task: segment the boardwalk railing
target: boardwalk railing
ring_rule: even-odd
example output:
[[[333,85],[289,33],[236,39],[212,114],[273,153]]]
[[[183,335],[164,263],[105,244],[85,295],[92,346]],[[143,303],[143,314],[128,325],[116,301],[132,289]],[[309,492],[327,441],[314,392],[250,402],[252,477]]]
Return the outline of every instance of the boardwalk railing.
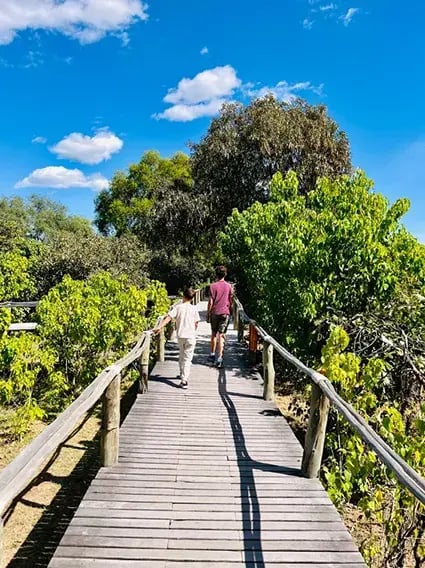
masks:
[[[99,401],[103,396],[102,415],[101,458],[102,465],[107,466],[115,464],[118,460],[119,440],[120,406],[120,392],[121,372],[133,362],[139,359],[141,363],[139,367],[140,377],[140,391],[144,393],[147,388],[149,352],[150,345],[151,331],[143,333],[133,348],[127,355],[103,370],[73,403],[20,453],[15,460],[3,469],[0,475],[0,540],[2,533],[3,518],[17,498],[23,493],[42,470],[51,457],[68,438],[84,417]]]
[[[0,308],[17,308],[21,307],[22,308],[37,307],[38,303],[38,301],[28,301],[24,302],[4,302],[0,303]]]
[[[145,393],[148,389],[149,363],[151,350],[152,329],[142,333],[132,350],[123,357],[103,370],[72,404],[49,425],[8,465],[0,472],[0,565],[1,560],[3,520],[12,505],[25,491],[39,474],[58,449],[69,437],[88,412],[102,399],[101,464],[106,467],[118,463],[119,447],[120,404],[121,378],[123,371],[136,360],[139,373],[139,393]],[[164,362],[165,333],[164,328],[155,336],[156,348],[156,361]],[[35,307],[38,302],[27,302],[23,303],[9,302],[0,307]],[[203,290],[197,289],[192,303],[197,304],[203,297]],[[162,316],[157,323],[161,322]]]
[[[4,302],[0,303],[0,308],[10,308],[8,309],[17,308],[33,308],[37,307],[39,301],[11,302]],[[8,331],[33,331],[37,328],[38,324],[33,322],[28,322],[24,323],[12,323],[9,327]]]
[[[416,472],[393,450],[344,399],[340,397],[327,377],[305,365],[281,345],[253,320],[248,316],[239,300],[235,298],[233,306],[233,318],[234,326],[238,331],[238,339],[242,342],[245,332],[245,325],[249,324],[249,344],[250,360],[255,361],[259,340],[263,343],[263,358],[264,400],[274,400],[274,385],[275,373],[273,365],[273,354],[274,350],[287,361],[308,376],[312,382],[310,413],[306,436],[302,466],[303,474],[310,478],[318,476],[320,469],[326,433],[326,427],[330,402],[364,441],[389,469],[393,472],[403,486],[410,490],[425,505],[425,480]]]

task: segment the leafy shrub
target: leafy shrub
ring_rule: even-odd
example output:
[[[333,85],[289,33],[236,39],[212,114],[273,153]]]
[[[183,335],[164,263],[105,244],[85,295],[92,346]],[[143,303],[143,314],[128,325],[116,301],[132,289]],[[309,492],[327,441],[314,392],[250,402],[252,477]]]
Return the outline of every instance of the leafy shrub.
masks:
[[[12,429],[15,435],[22,435],[32,420],[47,418],[65,408],[99,373],[102,369],[128,351],[139,334],[144,330],[154,325],[158,316],[166,311],[169,304],[165,287],[157,282],[153,282],[142,291],[129,283],[125,276],[115,280],[107,273],[98,273],[86,281],[76,281],[67,276],[40,301],[36,315],[39,326],[36,334],[7,335],[5,331],[9,325],[10,317],[5,310],[0,310],[0,362],[0,404],[13,409]]]
[[[379,462],[375,454],[367,448],[360,438],[337,412],[332,412],[330,419],[326,443],[327,456],[323,470],[331,498],[340,507],[350,501],[356,503],[370,521],[381,526],[384,534],[372,530],[362,544],[362,551],[366,559],[373,565],[393,567],[406,566],[414,556],[418,567],[425,559],[425,526],[424,522],[425,508],[412,494],[399,483],[392,472]],[[415,418],[411,421],[406,420],[399,407],[387,397],[384,379],[387,363],[379,358],[374,358],[364,361],[358,356],[348,351],[349,336],[341,327],[334,327],[322,352],[322,370],[333,383],[343,399],[350,403],[386,442],[420,475],[425,475],[425,406],[414,408]]]
[[[279,173],[274,176],[271,186],[271,201],[266,204],[256,203],[242,213],[234,210],[222,238],[222,246],[237,279],[239,289],[250,307],[250,313],[283,343],[309,357],[319,357],[320,351],[315,330],[336,311],[346,315],[373,310],[394,298],[402,288],[419,289],[425,284],[425,257],[422,246],[399,224],[400,217],[408,208],[407,200],[399,200],[390,208],[386,199],[380,194],[372,192],[372,183],[362,172],[332,180],[323,178],[318,181],[316,189],[303,196],[298,195],[298,180],[295,172],[289,172],[284,179]]]

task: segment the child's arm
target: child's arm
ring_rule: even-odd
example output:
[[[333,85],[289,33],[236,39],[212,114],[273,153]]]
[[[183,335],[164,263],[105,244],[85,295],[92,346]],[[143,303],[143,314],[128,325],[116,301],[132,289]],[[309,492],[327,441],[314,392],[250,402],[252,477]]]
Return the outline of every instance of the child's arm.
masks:
[[[162,319],[161,323],[157,327],[153,329],[153,333],[155,334],[160,332],[160,330],[172,320],[172,317],[168,314]]]

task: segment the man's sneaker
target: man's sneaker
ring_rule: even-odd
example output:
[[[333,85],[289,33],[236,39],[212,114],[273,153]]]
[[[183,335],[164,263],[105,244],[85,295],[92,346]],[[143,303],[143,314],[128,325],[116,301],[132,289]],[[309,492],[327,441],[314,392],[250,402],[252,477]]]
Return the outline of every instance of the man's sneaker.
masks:
[[[176,379],[181,380],[182,376],[181,378],[181,374],[177,374],[179,375],[176,375]]]
[[[209,355],[208,358],[208,362],[213,363],[215,362],[215,353],[214,355],[213,353]]]
[[[180,385],[181,388],[183,389],[187,389],[188,387],[188,382],[185,380],[181,380]]]
[[[223,359],[222,357],[218,357],[216,360],[215,364],[217,368],[222,368],[223,366]]]

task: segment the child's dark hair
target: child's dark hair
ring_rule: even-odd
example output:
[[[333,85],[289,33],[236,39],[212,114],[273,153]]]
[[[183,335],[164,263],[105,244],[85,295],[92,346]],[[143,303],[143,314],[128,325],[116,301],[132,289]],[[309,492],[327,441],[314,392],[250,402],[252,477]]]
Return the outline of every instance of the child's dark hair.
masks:
[[[216,276],[220,279],[226,277],[227,273],[227,269],[224,265],[220,265],[216,267],[215,272]]]
[[[195,291],[191,287],[187,287],[183,290],[183,294],[184,298],[189,299],[187,300],[192,300],[195,295]]]

